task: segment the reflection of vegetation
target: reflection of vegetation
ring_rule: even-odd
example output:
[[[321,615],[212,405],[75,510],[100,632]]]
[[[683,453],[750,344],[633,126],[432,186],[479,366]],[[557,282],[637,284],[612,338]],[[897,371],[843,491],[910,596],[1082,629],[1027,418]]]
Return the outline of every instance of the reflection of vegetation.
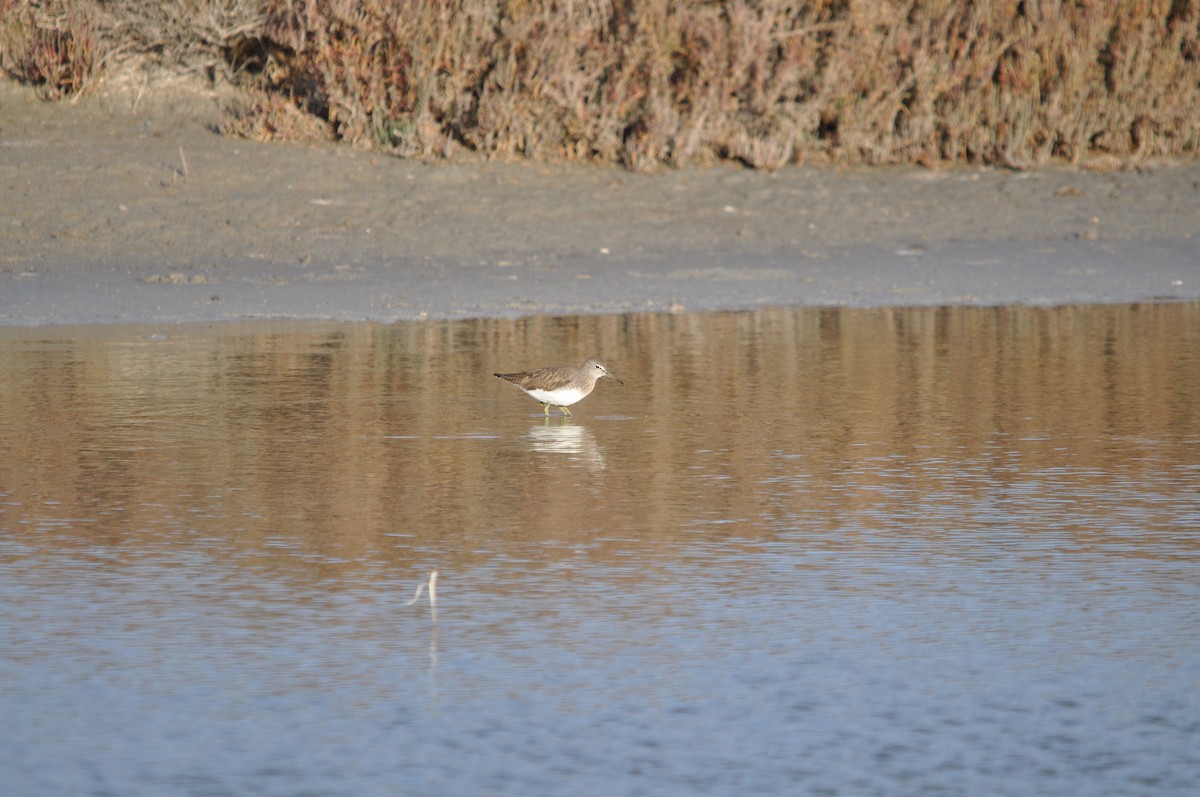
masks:
[[[1200,138],[1200,8],[1196,1],[1131,0],[1119,3],[985,3],[804,0],[796,3],[641,0],[629,3],[585,3],[389,0],[367,4],[351,0],[189,0],[185,3],[0,0],[0,66],[54,98],[81,90],[97,66],[125,53],[157,57],[169,67],[194,67],[243,85],[249,98],[226,122],[228,132],[270,138],[334,137],[407,155],[440,156],[462,147],[490,155],[602,160],[637,167],[731,157],[763,169],[816,156],[851,162],[969,161],[1029,167],[1054,157],[1079,161],[1098,154],[1137,158],[1197,152]]]
[[[38,516],[87,539],[131,546],[218,537],[226,548],[254,551],[261,561],[329,563],[412,557],[453,547],[486,561],[494,545],[604,552],[688,536],[707,518],[738,521],[719,533],[764,534],[801,515],[833,524],[852,514],[911,512],[913,502],[952,488],[970,494],[1047,473],[1085,481],[1091,493],[1138,482],[1138,471],[1193,466],[1200,419],[1193,386],[1200,384],[1200,303],[1108,307],[764,310],[759,312],[340,325],[320,324],[190,331],[150,342],[123,331],[0,330],[0,526],[46,545]],[[626,389],[590,399],[621,420],[580,417],[578,440],[564,440],[538,416],[513,420],[509,396],[489,374],[504,364],[565,360],[602,351],[626,379]],[[1130,506],[1149,524],[1160,509]]]

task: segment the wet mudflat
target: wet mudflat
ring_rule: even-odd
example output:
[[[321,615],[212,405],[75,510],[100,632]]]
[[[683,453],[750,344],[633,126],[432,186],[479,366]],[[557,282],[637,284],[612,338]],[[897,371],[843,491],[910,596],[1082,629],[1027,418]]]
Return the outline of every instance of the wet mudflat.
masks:
[[[0,330],[0,767],[13,794],[961,794],[1189,794],[1200,768],[1200,414],[1200,305],[1148,304],[1041,308],[816,309],[401,323],[62,327]],[[600,356],[626,385],[604,380],[565,420],[489,374]],[[436,623],[426,602],[404,605],[432,569],[440,572]]]

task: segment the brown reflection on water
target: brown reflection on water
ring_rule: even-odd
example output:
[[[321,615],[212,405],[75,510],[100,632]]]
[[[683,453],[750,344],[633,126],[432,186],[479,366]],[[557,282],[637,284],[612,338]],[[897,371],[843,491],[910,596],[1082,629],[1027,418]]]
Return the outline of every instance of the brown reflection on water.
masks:
[[[1143,532],[1132,555],[1169,556],[1171,545],[1195,550],[1196,535],[1180,537],[1175,520],[1197,489],[1200,434],[1200,306],[1190,303],[1055,308],[775,309],[738,313],[369,324],[226,325],[217,327],[0,329],[0,515],[6,535],[35,549],[103,548],[119,556],[153,555],[160,546],[198,546],[213,555],[332,578],[380,561],[404,567],[578,554],[620,562],[637,553],[660,553],[666,562],[686,555],[687,543],[717,539],[761,540],[801,530],[814,548],[865,545],[873,529],[935,538],[949,526],[980,527],[1003,521],[1030,532],[1044,518],[1080,546],[1105,548],[1105,530],[1124,523],[1113,512],[1130,512]],[[604,380],[569,420],[543,417],[537,404],[490,373],[604,357],[626,386]],[[1055,491],[1068,493],[1069,509],[1053,504]],[[1034,513],[1027,496],[1046,503]]]

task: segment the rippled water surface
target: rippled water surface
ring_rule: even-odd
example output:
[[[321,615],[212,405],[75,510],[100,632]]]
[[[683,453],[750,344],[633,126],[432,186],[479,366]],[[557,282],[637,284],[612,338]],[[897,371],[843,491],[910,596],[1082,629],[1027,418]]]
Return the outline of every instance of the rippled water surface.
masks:
[[[1200,305],[828,310],[368,325],[280,325],[0,329],[0,777],[9,795],[1191,795],[1200,776]],[[599,354],[626,385],[604,380],[568,419],[543,416],[537,403],[489,374],[584,358]],[[439,572],[437,613],[408,599],[434,568]]]

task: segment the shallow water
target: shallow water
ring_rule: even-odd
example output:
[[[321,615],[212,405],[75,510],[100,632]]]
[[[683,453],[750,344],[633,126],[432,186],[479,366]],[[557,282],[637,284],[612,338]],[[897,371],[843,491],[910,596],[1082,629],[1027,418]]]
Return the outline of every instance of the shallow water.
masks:
[[[1200,763],[1200,305],[834,310],[418,323],[0,329],[0,771],[9,795],[881,794],[1191,795]],[[490,373],[581,359],[598,353],[627,384],[605,381],[566,418],[543,418],[539,405]],[[436,622],[426,601],[405,604],[433,568],[440,574]]]

